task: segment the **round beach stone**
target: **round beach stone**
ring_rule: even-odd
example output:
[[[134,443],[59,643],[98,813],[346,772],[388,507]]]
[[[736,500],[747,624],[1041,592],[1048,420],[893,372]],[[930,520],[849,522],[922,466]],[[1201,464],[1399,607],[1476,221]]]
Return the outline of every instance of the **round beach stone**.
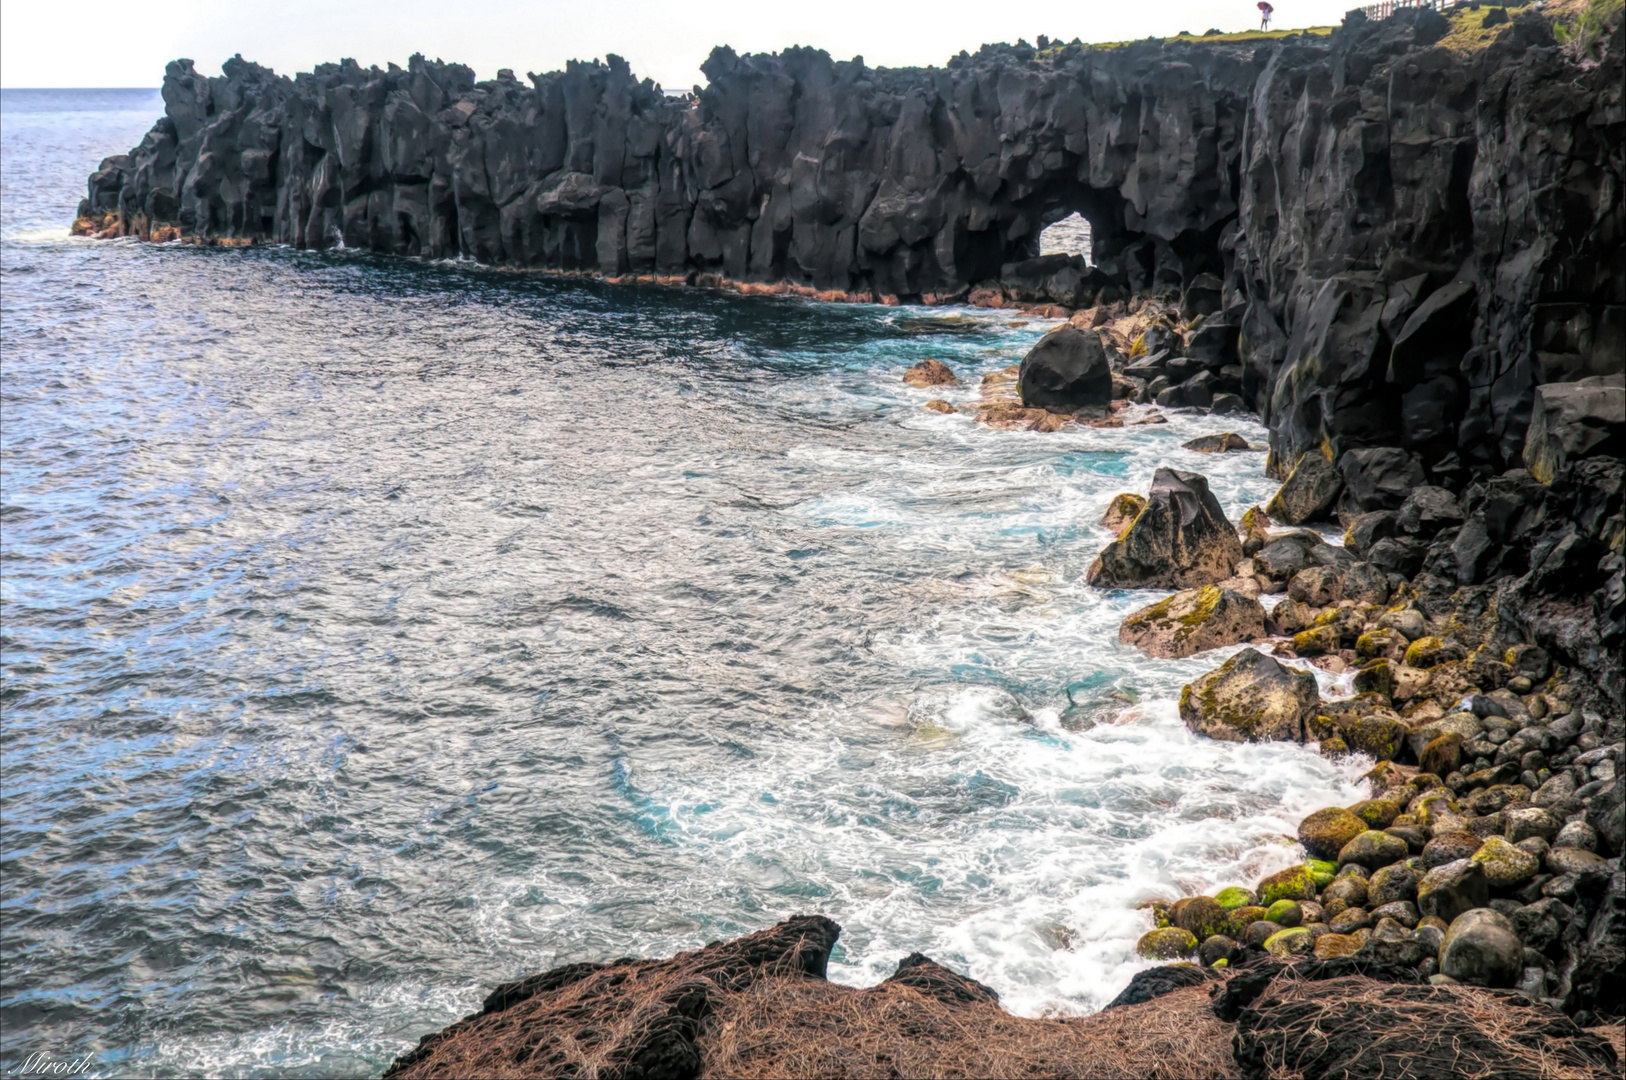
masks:
[[[1428,924],[1415,927],[1411,932],[1412,940],[1417,941],[1427,955],[1437,958],[1440,947],[1444,939],[1446,929],[1437,925]]]
[[[1537,837],[1551,842],[1564,824],[1546,808],[1532,806],[1521,806],[1508,809],[1504,821],[1504,836],[1511,842],[1517,843],[1531,837]]]
[[[1270,904],[1264,919],[1283,927],[1292,927],[1300,925],[1303,921],[1303,912],[1299,903],[1290,899],[1283,899]]]
[[[1372,874],[1368,882],[1368,905],[1373,908],[1397,901],[1415,899],[1418,883],[1423,879],[1426,869],[1419,858],[1413,857],[1380,869]]]
[[[1418,925],[1420,915],[1415,905],[1409,901],[1396,901],[1381,906],[1372,910],[1370,914],[1371,919],[1375,922],[1385,918],[1392,919],[1409,929]]]
[[[1465,911],[1453,919],[1439,949],[1440,972],[1461,983],[1491,987],[1513,987],[1522,974],[1524,966],[1524,949],[1510,921],[1500,913],[1484,906]]]
[[[1565,824],[1552,839],[1552,847],[1557,848],[1574,848],[1589,852],[1596,852],[1599,840],[1597,830],[1583,820],[1577,820]]]
[[[1348,934],[1371,925],[1373,921],[1370,915],[1363,907],[1349,907],[1332,917],[1328,924],[1332,933],[1337,934]]]
[[[1338,807],[1329,807],[1313,812],[1300,822],[1297,833],[1300,842],[1312,857],[1331,860],[1336,860],[1345,844],[1369,829],[1368,823],[1349,809]]]
[[[1505,889],[1519,884],[1534,876],[1540,869],[1540,860],[1533,855],[1517,847],[1500,836],[1492,836],[1487,838],[1471,858],[1482,865],[1488,885],[1494,889]]]
[[[1250,924],[1245,928],[1242,939],[1245,946],[1262,948],[1268,939],[1283,929],[1278,924],[1261,919]]]
[[[1375,798],[1362,801],[1350,807],[1350,812],[1364,821],[1369,829],[1380,830],[1388,828],[1403,811],[1402,805],[1393,799],[1385,798]]]
[[[1188,931],[1200,942],[1210,936],[1223,932],[1229,925],[1230,913],[1211,897],[1199,896],[1180,906],[1172,912],[1172,919],[1175,926]]]
[[[1355,863],[1374,870],[1405,859],[1409,853],[1409,847],[1403,839],[1376,830],[1368,830],[1351,839],[1341,850],[1338,857],[1340,864]]]
[[[1141,936],[1136,945],[1136,951],[1142,958],[1158,960],[1188,959],[1196,954],[1198,942],[1190,932],[1177,927],[1167,927],[1153,930]]]
[[[1230,910],[1230,922],[1225,934],[1240,941],[1244,939],[1246,928],[1253,923],[1266,920],[1267,908],[1253,904]]]
[[[1468,857],[1429,870],[1416,887],[1417,908],[1423,915],[1434,915],[1449,922],[1465,911],[1485,906],[1488,900],[1488,885],[1482,865]]]
[[[1305,867],[1309,870],[1316,889],[1320,890],[1333,881],[1338,869],[1338,863],[1330,861],[1310,858],[1304,862]]]
[[[1431,669],[1441,664],[1466,658],[1466,651],[1459,645],[1437,636],[1430,635],[1414,639],[1406,649],[1403,660],[1406,666],[1421,669]]]
[[[1265,950],[1272,955],[1281,958],[1287,958],[1309,954],[1313,949],[1315,939],[1309,930],[1303,927],[1293,927],[1280,930],[1265,941],[1264,946]]]
[[[1472,833],[1464,830],[1444,833],[1434,836],[1424,847],[1420,856],[1426,868],[1430,869],[1466,858],[1470,858],[1482,845],[1481,839]]]
[[[1256,891],[1262,904],[1268,907],[1281,899],[1300,900],[1312,900],[1318,894],[1311,869],[1303,864],[1282,870],[1261,880]]]
[[[1317,937],[1314,942],[1313,955],[1318,959],[1331,959],[1356,954],[1364,946],[1370,934],[1362,929],[1348,934],[1333,932]]]
[[[1555,846],[1546,854],[1545,861],[1548,869],[1557,874],[1573,873],[1578,874],[1602,869],[1607,865],[1607,861],[1594,853],[1580,848]]]
[[[1240,948],[1235,940],[1223,934],[1214,934],[1205,939],[1199,946],[1199,958],[1204,966],[1214,967],[1217,962],[1229,963],[1240,955]]]
[[[1255,904],[1256,898],[1252,891],[1238,886],[1232,886],[1221,890],[1215,894],[1214,900],[1223,908],[1229,911]]]
[[[1323,905],[1329,905],[1335,901],[1351,906],[1364,906],[1367,899],[1367,883],[1364,879],[1352,876],[1338,878],[1323,889],[1321,895]]]

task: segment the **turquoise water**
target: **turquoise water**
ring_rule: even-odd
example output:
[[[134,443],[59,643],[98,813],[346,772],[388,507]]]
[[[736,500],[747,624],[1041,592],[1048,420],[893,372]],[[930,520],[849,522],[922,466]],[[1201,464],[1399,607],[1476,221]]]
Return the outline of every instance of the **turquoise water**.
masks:
[[[3,1059],[89,1052],[105,1075],[349,1076],[376,1073],[420,1036],[472,1010],[492,983],[571,960],[665,954],[811,911],[846,927],[831,977],[869,984],[915,948],[995,986],[1018,1013],[1090,1011],[1115,995],[1134,968],[1140,897],[1251,880],[1292,860],[1284,837],[1306,810],[1351,798],[1356,773],[1293,746],[1231,747],[1192,739],[1174,716],[1179,685],[1216,660],[1147,661],[1115,640],[1122,615],[1162,595],[1092,591],[1082,575],[1108,537],[1097,521],[1114,492],[1144,489],[1159,464],[1204,471],[1231,515],[1271,493],[1259,453],[1214,459],[1179,448],[1199,432],[1263,430],[1236,418],[1173,417],[1167,425],[1043,434],[996,431],[932,412],[900,376],[917,359],[939,357],[968,379],[940,396],[969,401],[976,377],[1014,362],[1049,324],[988,311],[837,306],[545,279],[474,267],[277,250],[228,251],[68,240],[65,227],[95,160],[135,143],[157,112],[155,94],[4,94],[0,431],[0,704],[3,708]]]

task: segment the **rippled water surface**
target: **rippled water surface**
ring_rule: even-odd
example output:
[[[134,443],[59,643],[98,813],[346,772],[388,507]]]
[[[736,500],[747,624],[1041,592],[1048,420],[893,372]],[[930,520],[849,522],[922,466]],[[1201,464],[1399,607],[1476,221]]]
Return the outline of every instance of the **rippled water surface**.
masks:
[[[65,226],[98,158],[134,144],[161,108],[153,92],[6,92],[3,128],[3,920],[3,1055],[90,1053],[106,1075],[374,1075],[420,1036],[468,1012],[494,982],[571,960],[664,954],[816,911],[845,925],[832,977],[870,984],[915,948],[997,987],[1016,1012],[1086,1012],[1112,997],[1136,966],[1137,897],[1252,880],[1292,859],[1280,836],[1311,807],[1353,797],[1345,769],[1292,746],[1242,747],[1194,740],[1175,717],[1177,688],[1215,660],[1148,661],[1115,641],[1121,616],[1157,596],[1092,591],[1082,574],[1108,536],[1097,520],[1114,492],[1144,489],[1158,464],[1205,471],[1230,514],[1269,494],[1259,453],[1207,458],[1179,448],[1196,433],[1232,429],[1263,439],[1247,421],[1176,416],[1169,425],[1043,435],[994,431],[929,411],[899,376],[915,360],[937,356],[971,378],[1013,362],[1047,325],[989,311],[832,306],[582,282],[362,256],[69,241]]]

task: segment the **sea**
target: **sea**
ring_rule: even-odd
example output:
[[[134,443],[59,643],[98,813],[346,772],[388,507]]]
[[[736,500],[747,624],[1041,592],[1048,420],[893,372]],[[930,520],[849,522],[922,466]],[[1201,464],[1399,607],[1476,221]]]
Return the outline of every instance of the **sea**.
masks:
[[[1179,688],[1229,653],[1153,661],[1116,640],[1123,616],[1166,594],[1093,589],[1083,577],[1110,534],[1099,522],[1116,492],[1144,492],[1158,466],[1202,472],[1232,518],[1273,492],[1262,453],[1197,454],[1182,443],[1229,429],[1261,444],[1267,433],[1248,418],[1171,414],[1167,424],[1041,434],[993,429],[923,408],[930,397],[972,402],[981,376],[1015,363],[1054,322],[996,309],[848,305],[575,279],[342,250],[224,249],[69,237],[87,173],[137,142],[163,108],[156,90],[4,91],[0,107],[0,1070],[38,1054],[85,1061],[90,1076],[347,1077],[375,1075],[422,1036],[466,1015],[497,982],[573,961],[660,956],[818,912],[843,925],[830,978],[869,986],[916,949],[993,987],[1022,1016],[1087,1014],[1111,1000],[1140,966],[1133,945],[1152,923],[1139,901],[1249,883],[1295,861],[1294,826],[1310,809],[1356,800],[1361,761],[1333,763],[1296,744],[1237,745],[1194,738],[1177,718]],[[964,384],[925,392],[904,385],[903,370],[926,357],[947,362]]]

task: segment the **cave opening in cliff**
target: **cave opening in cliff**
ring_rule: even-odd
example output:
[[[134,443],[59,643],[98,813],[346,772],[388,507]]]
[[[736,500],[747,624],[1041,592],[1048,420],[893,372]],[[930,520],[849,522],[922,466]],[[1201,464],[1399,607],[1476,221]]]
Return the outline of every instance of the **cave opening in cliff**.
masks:
[[[1092,236],[1090,222],[1080,213],[1076,211],[1069,216],[1048,226],[1041,231],[1039,239],[1039,255],[1060,254],[1081,255],[1087,265],[1092,262],[1091,242]]]

